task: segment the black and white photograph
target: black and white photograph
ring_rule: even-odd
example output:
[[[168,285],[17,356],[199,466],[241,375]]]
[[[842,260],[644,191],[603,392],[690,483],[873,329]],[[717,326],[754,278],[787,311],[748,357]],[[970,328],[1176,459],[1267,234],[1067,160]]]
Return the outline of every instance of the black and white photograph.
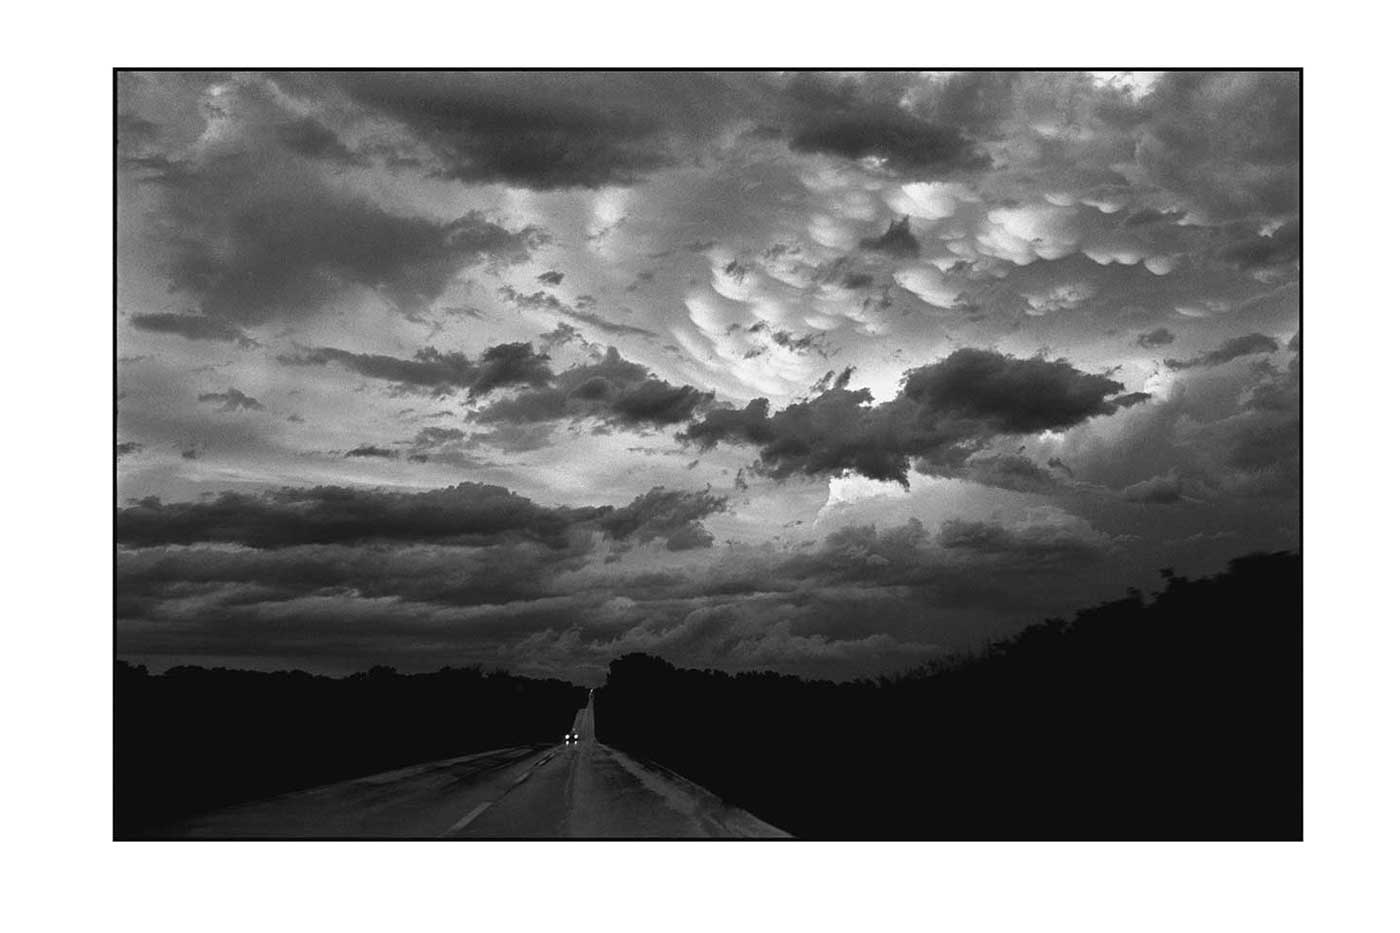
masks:
[[[1300,70],[1032,71],[114,70],[115,157],[113,838],[118,840],[658,839],[1014,841],[1301,841],[1303,834],[1301,83]]]
[[[6,74],[9,270],[4,724],[8,929],[126,931],[830,931],[934,929],[971,933],[1206,933],[1391,930],[1399,774],[1390,417],[1397,332],[1387,290],[1391,190],[1386,30],[1351,5],[1298,12],[1247,4],[756,5],[267,3],[218,8],[154,0],[110,7],[17,7]]]

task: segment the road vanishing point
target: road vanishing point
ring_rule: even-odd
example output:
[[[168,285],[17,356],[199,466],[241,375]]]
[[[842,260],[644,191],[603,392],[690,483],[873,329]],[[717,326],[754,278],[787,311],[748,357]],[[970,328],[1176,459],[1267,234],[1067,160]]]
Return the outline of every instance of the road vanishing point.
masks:
[[[421,764],[210,812],[181,822],[158,834],[163,838],[208,839],[361,839],[426,838],[569,839],[784,838],[789,834],[724,801],[702,787],[654,764],[640,762],[595,740],[592,692],[586,705],[576,713],[572,729],[579,741],[541,750],[538,746],[507,748]]]

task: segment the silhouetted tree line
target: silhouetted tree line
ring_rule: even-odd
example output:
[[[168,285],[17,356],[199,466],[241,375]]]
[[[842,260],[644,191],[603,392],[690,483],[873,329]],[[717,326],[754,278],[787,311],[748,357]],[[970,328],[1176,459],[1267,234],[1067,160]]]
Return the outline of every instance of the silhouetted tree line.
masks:
[[[1301,839],[1302,831],[1302,555],[1276,552],[1238,558],[1220,575],[1190,581],[1164,569],[1165,588],[1149,600],[1132,589],[1126,598],[1080,612],[1072,621],[1044,621],[973,656],[933,663],[898,677],[847,683],[813,681],[775,674],[685,670],[653,657],[634,653],[614,661],[595,701],[599,740],[670,767],[801,838],[1042,839]]]
[[[585,689],[561,681],[532,679],[472,668],[444,668],[437,673],[404,675],[384,666],[338,679],[297,671],[271,673],[183,666],[152,676],[144,668],[117,661],[115,684],[115,836],[120,839],[159,834],[163,824],[206,810],[416,763],[495,748],[555,742],[587,699]]]

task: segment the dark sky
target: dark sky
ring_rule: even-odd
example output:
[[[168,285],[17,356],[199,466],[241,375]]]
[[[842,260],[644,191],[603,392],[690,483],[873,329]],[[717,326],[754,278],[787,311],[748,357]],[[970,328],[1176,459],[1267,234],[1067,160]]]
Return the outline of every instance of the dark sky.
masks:
[[[118,90],[118,651],[135,661],[348,671],[383,662],[410,670],[473,663],[597,682],[611,657],[640,649],[689,665],[846,677],[900,668],[1155,580],[1158,567],[1207,573],[1239,553],[1300,545],[1299,85],[1293,73],[1045,74],[125,74]]]

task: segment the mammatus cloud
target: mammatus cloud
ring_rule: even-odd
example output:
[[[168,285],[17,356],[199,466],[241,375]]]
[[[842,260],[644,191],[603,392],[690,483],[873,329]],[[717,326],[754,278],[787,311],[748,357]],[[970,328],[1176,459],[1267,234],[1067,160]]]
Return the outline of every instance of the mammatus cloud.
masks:
[[[1065,429],[1147,399],[1142,393],[1120,395],[1124,386],[1110,378],[1081,372],[1065,361],[1014,358],[987,350],[961,349],[939,362],[909,371],[897,398],[876,406],[868,390],[834,389],[771,414],[767,399],[755,399],[742,409],[714,409],[679,434],[682,439],[709,449],[721,441],[758,447],[762,471],[777,478],[795,475],[836,475],[849,470],[876,480],[891,480],[907,485],[910,460],[917,460],[920,471],[935,473],[964,466],[970,456],[996,437]]]
[[[862,249],[883,253],[896,258],[913,258],[919,254],[919,243],[911,232],[909,217],[905,216],[900,221],[892,221],[886,231],[880,236],[861,240],[860,245]],[[852,280],[848,276],[847,283]]]

